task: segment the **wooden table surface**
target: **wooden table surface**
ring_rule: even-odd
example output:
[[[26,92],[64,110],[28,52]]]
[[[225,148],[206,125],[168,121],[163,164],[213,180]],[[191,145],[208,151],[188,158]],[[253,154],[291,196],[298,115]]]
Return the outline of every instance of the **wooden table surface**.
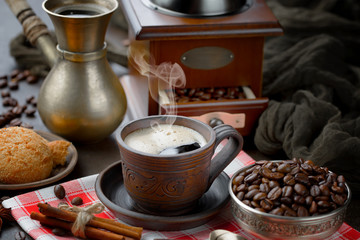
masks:
[[[100,142],[88,145],[82,144],[75,144],[79,156],[77,165],[70,175],[58,182],[67,181],[101,172],[105,168],[110,164],[119,160],[120,156],[115,136],[118,132],[118,128],[112,135]],[[10,74],[12,70],[19,68],[9,52],[9,44],[12,39],[22,32],[22,27],[10,10],[4,1],[0,1],[0,75]],[[11,91],[12,95],[21,102],[25,102],[25,99],[30,96],[37,96],[42,80],[35,84],[29,84],[25,82],[20,82],[18,90]],[[353,227],[360,231],[360,205],[359,196],[354,196],[349,210],[347,214],[346,222]],[[253,136],[245,136],[244,150],[252,157],[256,160],[267,159],[286,159],[286,155],[270,156],[266,156],[257,151],[253,142]],[[110,24],[107,35],[107,41],[115,44],[122,44],[122,40],[126,37],[126,33],[121,32],[116,26]],[[38,0],[28,0],[29,5],[33,8],[34,12],[46,23],[49,29],[53,30],[52,24],[49,18],[41,7],[42,2]],[[17,223],[5,223],[0,233],[0,239],[14,239],[14,236],[17,232],[22,230]],[[38,130],[49,131],[42,122],[37,112],[33,118],[23,117],[23,121],[32,125]],[[34,188],[20,191],[8,191],[0,190],[0,196],[14,196],[35,190]],[[118,76],[126,74],[126,69],[116,64],[112,64],[115,72]],[[122,124],[124,124],[131,119],[127,114]],[[0,112],[5,112],[6,108],[0,105]],[[31,239],[28,235],[27,239]]]

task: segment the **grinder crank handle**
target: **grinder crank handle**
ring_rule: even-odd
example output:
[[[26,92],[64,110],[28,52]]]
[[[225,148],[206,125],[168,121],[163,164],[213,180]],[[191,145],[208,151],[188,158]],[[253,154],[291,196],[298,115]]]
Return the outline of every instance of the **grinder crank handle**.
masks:
[[[51,68],[54,65],[58,58],[56,46],[50,35],[49,31],[45,23],[37,16],[29,5],[26,0],[5,0],[9,7],[13,13],[17,18],[22,25],[24,34],[31,44],[39,49],[45,57],[46,61]]]
[[[231,162],[239,153],[242,149],[243,145],[243,137],[236,129],[229,125],[221,124],[213,128],[216,134],[215,144],[214,151],[218,145],[225,139],[229,139],[228,140],[225,145],[216,155],[211,161],[210,170],[210,174],[208,184],[208,189],[217,177]]]

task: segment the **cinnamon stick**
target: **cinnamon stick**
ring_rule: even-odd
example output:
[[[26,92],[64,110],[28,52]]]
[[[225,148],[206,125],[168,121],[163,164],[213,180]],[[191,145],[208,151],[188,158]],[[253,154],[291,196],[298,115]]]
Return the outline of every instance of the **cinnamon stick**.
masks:
[[[93,227],[101,228],[123,235],[136,239],[140,240],[143,228],[139,227],[134,227],[123,224],[115,221],[115,220],[96,217],[95,216],[86,224]],[[39,211],[43,214],[47,216],[56,218],[71,222],[75,221],[78,214],[74,212],[68,211],[53,207],[48,204],[44,203],[38,203]]]
[[[125,238],[124,236],[117,234],[92,227],[88,226],[85,226],[85,233],[86,237],[90,239],[103,240],[129,240],[132,238]],[[37,220],[42,224],[53,227],[57,227],[65,229],[71,231],[71,230],[73,223],[64,221],[57,219],[45,216],[46,215],[37,212],[33,212],[29,215],[31,219]]]

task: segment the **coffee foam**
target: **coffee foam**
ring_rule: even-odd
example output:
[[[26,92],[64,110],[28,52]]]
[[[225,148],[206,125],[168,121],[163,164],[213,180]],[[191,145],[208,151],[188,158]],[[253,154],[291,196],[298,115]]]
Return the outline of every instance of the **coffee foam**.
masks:
[[[160,124],[153,127],[139,129],[129,134],[124,140],[127,145],[132,148],[139,151],[152,154],[158,154],[165,149],[193,143],[195,142],[199,143],[201,147],[207,143],[205,139],[201,134],[194,130],[190,128],[182,126],[176,125],[164,124]]]

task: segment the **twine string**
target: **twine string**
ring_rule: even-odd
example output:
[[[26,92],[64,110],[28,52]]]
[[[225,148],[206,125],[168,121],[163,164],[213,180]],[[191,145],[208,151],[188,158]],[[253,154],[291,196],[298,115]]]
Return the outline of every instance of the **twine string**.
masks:
[[[71,230],[74,236],[83,237],[81,238],[86,238],[85,231],[85,227],[88,222],[93,218],[93,214],[98,214],[104,211],[104,205],[100,203],[95,203],[91,205],[84,207],[79,207],[75,206],[71,207],[66,203],[60,203],[58,207],[60,209],[74,212],[78,213],[77,217],[73,225]]]

